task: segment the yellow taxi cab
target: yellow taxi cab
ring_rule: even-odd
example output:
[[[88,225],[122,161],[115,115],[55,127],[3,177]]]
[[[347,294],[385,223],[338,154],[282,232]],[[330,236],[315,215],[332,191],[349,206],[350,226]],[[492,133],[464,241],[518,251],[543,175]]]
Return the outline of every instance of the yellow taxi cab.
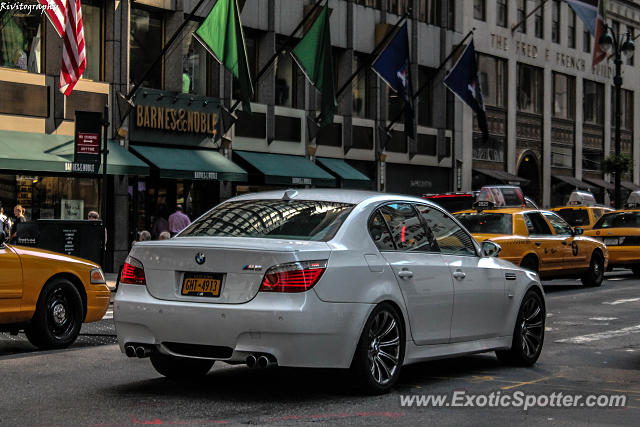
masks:
[[[613,211],[605,214],[594,226],[591,230],[584,233],[600,240],[607,246],[609,254],[609,270],[616,267],[631,268],[635,275],[640,276],[640,192],[635,192],[630,195],[627,203],[625,209]]]
[[[515,200],[515,206],[493,206],[493,202],[484,200],[477,202],[477,209],[457,212],[455,216],[472,234],[478,242],[488,240],[498,244],[502,248],[499,257],[538,273],[542,279],[579,277],[586,286],[600,286],[604,277],[604,272],[608,264],[608,253],[604,243],[589,237],[581,236],[583,230],[579,228],[574,229],[554,212],[524,207],[517,198],[521,199],[521,191]]]
[[[549,210],[558,214],[573,227],[578,227],[582,228],[586,231],[592,229],[594,225],[602,216],[605,213],[613,211],[613,209],[602,205],[597,204],[594,197],[591,193],[582,191],[574,191],[570,196],[567,206],[556,207]]]
[[[106,284],[104,274],[99,266],[87,260],[38,249],[7,244],[5,233],[0,230],[0,331],[16,334],[22,329],[31,343],[37,347],[44,349],[64,348],[73,343],[79,334],[82,323],[98,321],[103,317],[109,305],[111,292]]]

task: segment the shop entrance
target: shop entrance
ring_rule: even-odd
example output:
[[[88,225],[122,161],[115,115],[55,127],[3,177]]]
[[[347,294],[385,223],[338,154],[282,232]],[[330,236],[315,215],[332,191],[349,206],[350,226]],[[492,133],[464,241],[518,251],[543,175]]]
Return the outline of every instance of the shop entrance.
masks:
[[[526,179],[530,182],[521,185],[524,194],[532,199],[539,205],[541,205],[540,177],[539,162],[536,156],[531,152],[525,152],[521,157],[520,163],[518,167],[517,176]]]

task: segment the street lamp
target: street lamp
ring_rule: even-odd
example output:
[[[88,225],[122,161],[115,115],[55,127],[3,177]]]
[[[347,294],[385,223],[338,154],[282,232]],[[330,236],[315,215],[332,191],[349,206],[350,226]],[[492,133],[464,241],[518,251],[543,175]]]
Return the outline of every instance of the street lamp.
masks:
[[[605,31],[598,41],[601,49],[608,54],[613,50],[615,69],[614,83],[615,89],[615,109],[616,113],[615,122],[615,148],[614,146],[616,160],[619,160],[621,148],[621,136],[620,132],[621,124],[621,95],[622,77],[621,73],[622,59],[623,55],[628,58],[633,56],[635,48],[632,36],[628,31],[625,36],[614,32],[611,26],[605,25]],[[619,209],[621,205],[621,172],[619,166],[615,171],[615,193],[614,198],[615,208]]]

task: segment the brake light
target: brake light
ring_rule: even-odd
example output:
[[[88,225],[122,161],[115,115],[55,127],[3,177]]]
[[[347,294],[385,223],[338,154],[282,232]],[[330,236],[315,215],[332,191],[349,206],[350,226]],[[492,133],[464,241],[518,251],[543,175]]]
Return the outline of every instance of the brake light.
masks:
[[[303,292],[309,290],[317,283],[327,266],[327,260],[319,261],[307,261],[283,264],[272,267],[266,272],[260,288],[261,292],[279,292],[290,293]]]
[[[125,284],[133,284],[146,285],[146,280],[144,272],[144,268],[141,262],[134,258],[130,256],[128,256],[125,262],[124,266],[122,270],[120,279],[120,283]]]

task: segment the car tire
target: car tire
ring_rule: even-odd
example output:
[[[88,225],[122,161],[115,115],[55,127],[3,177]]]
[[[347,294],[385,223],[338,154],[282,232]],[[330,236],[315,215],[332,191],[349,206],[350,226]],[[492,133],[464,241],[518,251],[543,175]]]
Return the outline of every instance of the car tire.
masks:
[[[83,320],[83,304],[81,296],[75,286],[68,279],[58,278],[47,283],[43,288],[37,301],[35,313],[29,324],[25,329],[25,333],[29,341],[35,346],[41,349],[55,349],[66,348],[75,341],[80,331]]]
[[[213,360],[187,358],[158,354],[152,354],[150,358],[152,365],[158,373],[173,380],[186,381],[197,379],[205,376],[214,364]]]
[[[401,315],[395,307],[388,303],[382,303],[375,308],[365,324],[352,361],[351,368],[359,386],[360,390],[368,394],[384,394],[398,381],[404,358],[405,350],[405,330]]]
[[[539,293],[530,290],[523,299],[519,310],[514,330],[511,349],[496,351],[496,355],[501,362],[518,366],[532,366],[538,360],[543,346],[545,329],[546,309],[542,298]]]
[[[526,256],[525,256],[520,265],[520,267],[530,270],[534,272],[538,273],[539,269],[539,263],[537,257],[534,255],[528,255]]]
[[[581,277],[582,284],[589,287],[598,287],[602,284],[604,277],[604,257],[598,252],[596,252],[592,255],[588,271]]]

